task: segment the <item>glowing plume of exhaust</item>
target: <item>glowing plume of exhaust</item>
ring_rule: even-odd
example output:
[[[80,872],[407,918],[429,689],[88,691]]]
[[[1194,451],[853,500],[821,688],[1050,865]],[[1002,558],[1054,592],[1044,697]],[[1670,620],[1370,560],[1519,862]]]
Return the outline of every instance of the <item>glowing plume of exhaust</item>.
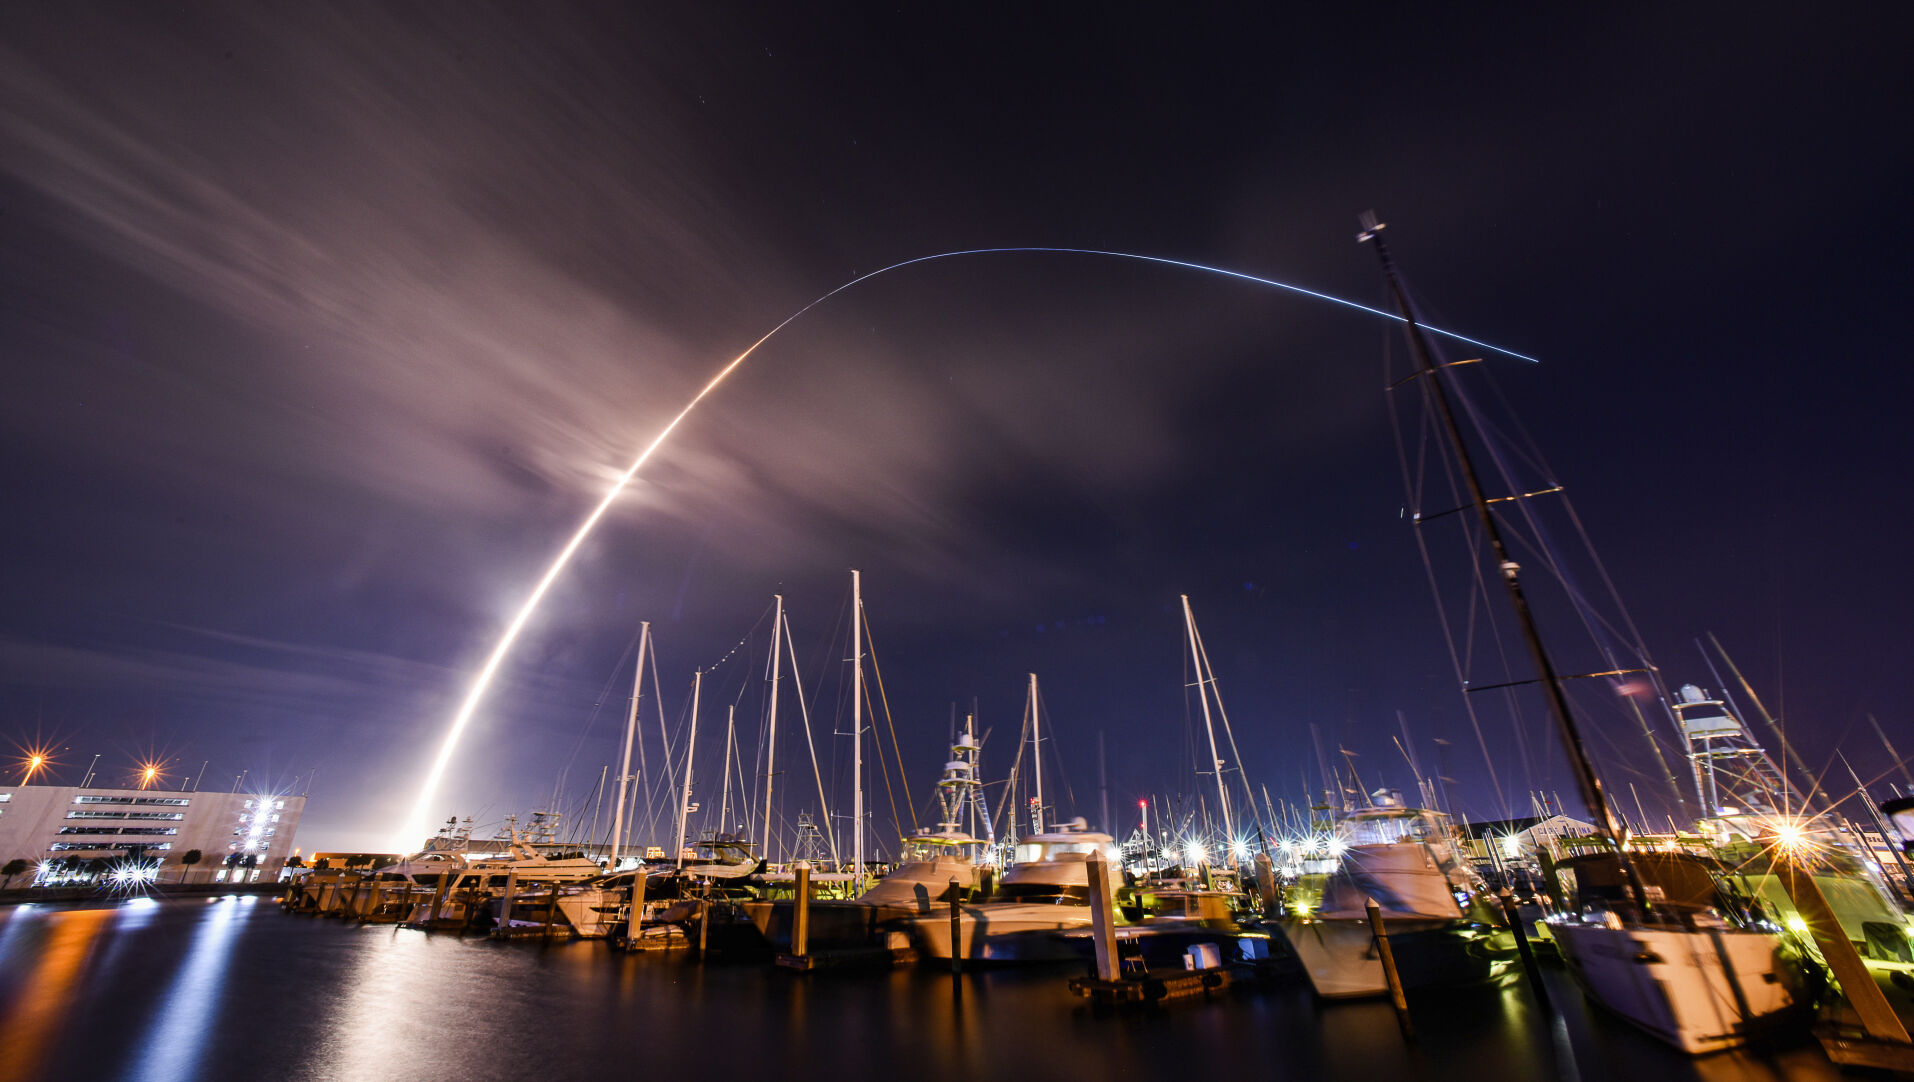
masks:
[[[1263,285],[1342,306],[1400,323],[1401,315],[1290,284],[1237,271],[1185,261],[1123,252],[1061,247],[1007,247],[954,251],[905,260],[853,278],[800,308],[725,365],[643,450],[618,479],[557,556],[506,629],[474,681],[451,724],[427,774],[401,834],[393,843],[397,851],[410,852],[428,836],[437,789],[463,734],[504,659],[540,602],[605,513],[661,444],[710,393],[764,343],[819,304],[868,279],[915,264],[970,255],[1021,253],[1064,253],[1119,258],[1196,270]],[[1517,359],[1534,363],[1535,358],[1424,324],[1424,330]]]

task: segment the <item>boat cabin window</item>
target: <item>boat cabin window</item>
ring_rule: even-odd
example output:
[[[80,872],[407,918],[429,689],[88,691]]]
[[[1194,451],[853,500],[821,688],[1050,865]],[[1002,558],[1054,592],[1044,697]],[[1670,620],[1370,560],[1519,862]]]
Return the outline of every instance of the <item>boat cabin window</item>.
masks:
[[[1065,860],[1086,860],[1102,848],[1101,844],[1093,841],[1076,842],[1021,842],[1015,848],[1014,863]]]
[[[1418,842],[1438,839],[1443,836],[1442,828],[1426,815],[1411,813],[1405,814],[1365,817],[1352,817],[1344,822],[1347,845],[1383,845],[1406,841]]]
[[[994,896],[993,901],[1069,905],[1089,905],[1089,889],[1087,885],[1067,885],[1044,883],[1015,883],[1001,885]]]

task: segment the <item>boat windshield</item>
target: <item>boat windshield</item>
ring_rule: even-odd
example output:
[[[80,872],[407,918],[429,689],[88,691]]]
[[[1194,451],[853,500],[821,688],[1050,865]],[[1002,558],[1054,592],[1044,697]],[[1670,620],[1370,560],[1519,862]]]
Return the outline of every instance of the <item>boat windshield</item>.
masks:
[[[1029,882],[1025,883],[1007,883],[1000,886],[991,900],[998,902],[1008,902],[1071,905],[1089,905],[1089,889],[1087,885],[1067,885],[1048,883]]]
[[[1385,813],[1352,816],[1342,823],[1347,845],[1385,845],[1405,841],[1421,842],[1444,839],[1447,834],[1446,827],[1438,821],[1438,817],[1426,812],[1406,809]]]
[[[1109,848],[1099,842],[1086,840],[1065,842],[1021,842],[1015,848],[1014,863],[1029,863],[1062,860],[1088,860],[1091,854]]]

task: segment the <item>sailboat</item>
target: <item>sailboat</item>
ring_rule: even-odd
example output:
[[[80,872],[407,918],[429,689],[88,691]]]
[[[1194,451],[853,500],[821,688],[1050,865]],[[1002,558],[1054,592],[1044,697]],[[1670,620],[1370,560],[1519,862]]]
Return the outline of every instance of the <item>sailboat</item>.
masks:
[[[1711,909],[1652,905],[1647,883],[1626,845],[1626,833],[1610,808],[1551,656],[1544,645],[1521,582],[1521,566],[1512,557],[1463,435],[1445,383],[1455,375],[1434,361],[1431,347],[1382,240],[1383,224],[1366,214],[1360,241],[1373,243],[1404,326],[1419,382],[1450,450],[1493,568],[1503,584],[1532,666],[1583,800],[1607,846],[1621,890],[1580,911],[1554,915],[1550,930],[1573,976],[1597,1004],[1691,1055],[1744,1044],[1753,1030],[1790,1012],[1796,1005],[1796,970],[1780,937],[1773,932],[1728,926]]]

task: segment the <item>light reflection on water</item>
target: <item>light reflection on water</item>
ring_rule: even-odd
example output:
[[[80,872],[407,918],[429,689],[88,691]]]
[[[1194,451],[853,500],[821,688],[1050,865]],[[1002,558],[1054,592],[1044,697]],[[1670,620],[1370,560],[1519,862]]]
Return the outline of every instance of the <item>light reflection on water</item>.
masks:
[[[235,930],[244,913],[258,902],[255,896],[214,899],[192,936],[185,959],[161,996],[142,1041],[134,1047],[124,1076],[132,1082],[170,1082],[197,1077],[200,1061],[217,1042],[209,1040],[217,1004],[225,988],[225,969],[232,950]]]
[[[1405,1044],[1387,1003],[1319,1004],[1297,985],[1118,1016],[1100,1016],[1073,999],[1064,986],[1068,970],[1001,971],[958,978],[928,970],[800,976],[744,965],[699,967],[681,954],[620,956],[593,944],[504,944],[286,916],[264,901],[230,898],[101,908],[0,910],[0,1079],[242,1080],[493,1079],[534,1082],[633,1077],[731,1078],[784,1076],[922,1082],[938,1079],[1135,1078],[1176,1082],[1220,1075],[1286,1079],[1665,1079],[1731,1082],[1838,1078],[1815,1048],[1795,1048],[1769,1057],[1737,1052],[1690,1062],[1612,1019],[1591,1014],[1557,972],[1549,976],[1556,1010],[1537,1011],[1524,985],[1411,999],[1418,1040]]]

